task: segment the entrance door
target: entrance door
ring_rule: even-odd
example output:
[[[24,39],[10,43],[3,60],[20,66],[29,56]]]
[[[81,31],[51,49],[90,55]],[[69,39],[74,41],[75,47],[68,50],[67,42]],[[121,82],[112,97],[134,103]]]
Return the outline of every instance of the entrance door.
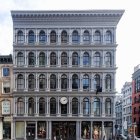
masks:
[[[29,127],[27,124],[26,130],[26,134],[27,140],[34,140],[35,138],[35,124],[29,124]]]

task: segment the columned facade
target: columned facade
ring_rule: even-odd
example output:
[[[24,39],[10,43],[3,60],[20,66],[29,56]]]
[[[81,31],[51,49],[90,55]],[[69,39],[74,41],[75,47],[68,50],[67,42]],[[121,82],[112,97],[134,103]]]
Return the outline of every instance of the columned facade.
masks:
[[[105,135],[107,140],[112,139],[115,132],[115,95],[116,91],[115,87],[116,61],[116,27],[124,11],[120,10],[94,10],[92,11],[12,11],[13,25],[14,34],[13,41],[14,81],[14,90],[13,94],[14,98],[13,129],[14,130],[13,139],[19,139],[23,138],[29,140],[29,139],[64,140],[102,140]]]

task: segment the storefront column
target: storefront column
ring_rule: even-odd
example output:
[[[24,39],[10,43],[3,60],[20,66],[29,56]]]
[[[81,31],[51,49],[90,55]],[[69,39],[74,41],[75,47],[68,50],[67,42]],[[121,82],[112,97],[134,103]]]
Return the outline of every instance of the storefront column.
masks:
[[[113,121],[113,138],[115,135],[115,121]]]
[[[79,139],[81,140],[81,121],[79,121]]]
[[[51,137],[52,133],[52,123],[53,122],[49,121],[49,140],[51,140],[51,139],[52,135]]]
[[[80,128],[80,124],[79,126],[80,122],[78,121],[76,121],[76,140],[78,140],[80,137],[79,133],[80,135],[80,130],[79,132]]]
[[[104,121],[102,121],[102,140],[105,134]]]
[[[25,132],[24,136],[24,140],[26,140],[26,121],[23,123],[25,123],[24,130],[25,128],[24,132]]]
[[[15,121],[14,120],[10,123],[12,123],[12,132],[13,132],[11,136],[11,139],[14,140],[15,140],[15,135],[16,131],[15,126]]]
[[[37,137],[37,120],[35,123],[35,140],[39,139]]]
[[[92,135],[93,130],[92,125],[93,122],[91,120],[90,125],[90,140],[94,140],[92,138],[93,133]]]
[[[1,116],[0,121],[0,140],[4,139],[3,138],[3,118]]]
[[[48,133],[49,130],[49,126],[48,128],[49,124],[47,120],[46,123],[46,140],[48,140],[49,136],[49,131]]]

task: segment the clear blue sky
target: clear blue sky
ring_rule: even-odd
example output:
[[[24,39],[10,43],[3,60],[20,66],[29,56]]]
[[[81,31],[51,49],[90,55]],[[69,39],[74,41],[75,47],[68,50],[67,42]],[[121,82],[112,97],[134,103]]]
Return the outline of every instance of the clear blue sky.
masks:
[[[117,68],[116,79],[116,88],[119,93],[125,82],[125,81],[129,81],[128,82],[132,80],[132,75],[134,67],[140,63],[140,56],[139,52],[140,48],[138,41],[140,40],[140,34],[139,36],[140,28],[140,13],[139,0],[84,0],[33,0],[0,0],[0,54],[2,55],[12,53],[12,38],[13,40],[12,34],[13,36],[12,29],[12,22],[11,15],[10,11],[13,10],[63,10],[75,10],[80,9],[84,10],[84,9],[88,10],[95,9],[123,9],[126,11],[125,12],[117,27],[117,45],[118,43],[116,59],[118,70]]]

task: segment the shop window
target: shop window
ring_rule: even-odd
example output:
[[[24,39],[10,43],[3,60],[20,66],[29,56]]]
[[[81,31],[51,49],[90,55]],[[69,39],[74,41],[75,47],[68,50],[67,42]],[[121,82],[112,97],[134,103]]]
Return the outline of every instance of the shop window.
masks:
[[[96,140],[100,140],[102,136],[102,122],[93,122],[93,129],[91,130],[93,130],[92,134],[92,138]]]
[[[3,84],[3,93],[10,93],[10,81],[4,81]]]
[[[81,138],[84,139],[90,139],[90,122],[82,122],[81,127]]]
[[[46,138],[46,122],[45,122],[41,121],[43,122],[38,122],[37,127],[37,134],[38,138],[43,139],[41,138]]]
[[[10,75],[10,69],[6,67],[4,68],[3,69],[3,77],[11,76]]]
[[[3,139],[11,139],[11,123],[9,122],[3,122]]]

